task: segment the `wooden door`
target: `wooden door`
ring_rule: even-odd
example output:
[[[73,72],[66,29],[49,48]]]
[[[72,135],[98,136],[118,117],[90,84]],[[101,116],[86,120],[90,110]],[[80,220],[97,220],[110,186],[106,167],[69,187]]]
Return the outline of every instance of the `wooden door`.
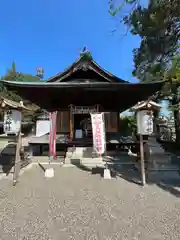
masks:
[[[69,123],[70,115],[69,117],[69,112],[68,110],[66,111],[58,111],[57,118],[57,133],[69,133]]]
[[[117,122],[118,124],[117,113],[115,112],[108,112],[110,113],[105,113],[105,124],[106,132],[117,132],[118,130],[118,126]]]

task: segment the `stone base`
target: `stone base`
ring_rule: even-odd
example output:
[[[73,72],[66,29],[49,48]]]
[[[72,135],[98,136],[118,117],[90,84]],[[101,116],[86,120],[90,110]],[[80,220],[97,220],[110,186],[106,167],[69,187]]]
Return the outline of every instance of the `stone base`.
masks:
[[[50,169],[46,169],[45,172],[45,176],[46,178],[50,178],[54,177],[54,169],[52,168],[48,168]]]
[[[90,158],[93,157],[91,158],[97,157],[97,154],[94,152],[92,147],[70,147],[67,149],[66,156],[67,157],[71,157],[75,158],[78,157],[82,158],[82,157],[86,158]]]
[[[109,169],[104,169],[104,179],[111,179],[111,173]]]
[[[91,166],[103,165],[103,159],[101,157],[97,157],[97,155],[93,152],[93,148],[91,147],[71,147],[73,148],[68,148],[67,151],[64,164],[82,165],[93,165]]]
[[[103,165],[106,163],[104,162],[103,162],[102,158],[65,158],[65,162],[63,163],[67,164],[82,165],[95,165],[93,166],[99,165]]]

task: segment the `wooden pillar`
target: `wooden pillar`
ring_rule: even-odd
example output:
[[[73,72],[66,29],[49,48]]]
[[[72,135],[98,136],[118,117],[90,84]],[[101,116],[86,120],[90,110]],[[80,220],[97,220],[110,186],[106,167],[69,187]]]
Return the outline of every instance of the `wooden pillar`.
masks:
[[[63,119],[64,121],[63,116],[64,112],[61,111],[60,114],[60,126],[62,128],[60,128],[62,132],[63,126]]]
[[[72,106],[70,106],[70,116],[69,123],[70,135],[70,139],[72,142],[73,136],[73,119]]]
[[[141,177],[142,185],[145,186],[146,182],[145,168],[144,155],[144,147],[143,145],[144,143],[142,134],[140,134],[140,152],[141,166]]]
[[[147,148],[144,148],[144,144],[145,136],[148,140],[148,136],[153,133],[152,124],[152,119],[150,115],[148,115],[153,113],[149,113],[150,109],[144,107],[142,108],[137,110],[136,112],[137,124],[137,128],[140,139],[140,151],[141,169],[141,175],[142,183],[143,187],[146,183],[145,164],[144,157],[149,162],[150,155],[150,151],[147,145],[145,147]],[[150,123],[147,122],[149,121]]]
[[[21,164],[20,159],[21,161],[20,157],[20,153],[22,142],[21,135],[21,131],[19,131],[17,137],[16,147],[15,162],[14,168],[13,179],[13,186],[15,186],[18,180],[20,172],[20,166]]]
[[[117,131],[120,132],[120,115],[118,111],[117,114]]]

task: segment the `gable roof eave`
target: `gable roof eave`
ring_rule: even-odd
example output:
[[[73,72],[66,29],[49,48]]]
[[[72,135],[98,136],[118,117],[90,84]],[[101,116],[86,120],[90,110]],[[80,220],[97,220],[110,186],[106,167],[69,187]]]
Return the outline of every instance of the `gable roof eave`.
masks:
[[[78,70],[78,69],[82,67],[83,69],[83,65],[84,63],[88,65],[87,66],[88,69],[93,71],[100,76],[104,78],[109,82],[115,82],[128,83],[130,82],[121,79],[117,77],[111,73],[102,68],[99,64],[92,59],[86,59],[84,55],[81,55],[78,59],[67,68],[66,68],[64,72],[57,73],[56,75],[48,79],[47,82],[56,82],[58,79],[60,82],[65,80],[68,77],[74,72]]]
[[[79,57],[79,58],[68,67],[62,72],[60,72],[53,76],[48,79],[47,82],[54,82],[58,79],[61,79],[63,77],[65,78],[68,73],[72,73],[70,72],[73,71],[74,67],[75,68],[82,58],[82,56]]]
[[[9,108],[10,109],[16,109],[21,110],[32,111],[32,109],[25,106],[23,101],[18,102],[2,97],[0,99],[0,108],[3,109]]]
[[[97,74],[101,74],[94,68],[97,68],[102,71],[102,74],[101,75],[107,79],[109,79],[110,82],[119,82],[124,83],[122,82],[126,83],[130,83],[128,81],[122,80],[123,79],[117,77],[103,68],[96,62],[93,60],[91,61],[91,65],[93,69],[93,70],[97,72]]]
[[[160,109],[162,106],[159,104],[151,100],[145,100],[147,101],[143,101],[139,102],[131,108],[131,111],[136,111],[140,110],[144,108],[149,109],[154,109],[152,108],[156,109]]]

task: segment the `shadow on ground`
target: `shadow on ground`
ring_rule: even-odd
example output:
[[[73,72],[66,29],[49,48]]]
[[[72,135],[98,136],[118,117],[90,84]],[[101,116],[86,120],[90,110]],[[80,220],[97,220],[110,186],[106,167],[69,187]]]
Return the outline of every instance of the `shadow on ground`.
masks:
[[[147,185],[151,185],[154,184],[156,185],[165,191],[166,191],[172,194],[177,197],[180,197],[180,176],[178,171],[150,171],[146,176]],[[112,165],[110,169],[112,178],[121,178],[131,183],[141,186],[141,177],[140,172],[135,166],[131,165],[122,165],[120,166]],[[90,168],[86,166],[79,164],[74,164],[75,166],[83,171],[86,171],[91,173],[92,175],[97,174],[103,177],[104,169],[103,167],[98,167]]]
[[[172,141],[168,141],[158,140],[156,141],[159,142],[166,153],[167,152],[174,154],[178,156],[180,156],[180,147],[178,143]]]
[[[168,192],[177,197],[180,197],[180,182],[179,181],[175,183],[171,183],[162,181],[163,182],[157,183],[156,182],[157,186],[158,186],[164,190]],[[179,188],[179,189],[175,189],[178,188]]]
[[[80,164],[74,164],[76,163],[72,164],[81,170],[84,171],[89,172],[93,175],[100,175],[102,178],[104,175],[104,169],[105,168],[101,167],[96,166],[98,167],[88,167],[84,165]],[[117,174],[111,169],[110,168],[111,173],[111,177],[114,178],[118,177],[117,176]]]
[[[5,173],[7,175],[14,172],[15,159],[16,149],[16,144],[14,143],[10,143],[1,151],[0,158],[0,173]],[[29,159],[23,159],[22,157],[21,162],[21,168],[27,166],[29,163],[30,162]],[[25,152],[28,152],[29,150],[29,148],[28,147],[24,147]]]
[[[15,155],[16,145],[12,143],[11,143],[7,145],[2,151],[0,155],[0,159],[1,173],[5,173],[7,175],[14,170],[11,169],[14,167],[15,161]]]

